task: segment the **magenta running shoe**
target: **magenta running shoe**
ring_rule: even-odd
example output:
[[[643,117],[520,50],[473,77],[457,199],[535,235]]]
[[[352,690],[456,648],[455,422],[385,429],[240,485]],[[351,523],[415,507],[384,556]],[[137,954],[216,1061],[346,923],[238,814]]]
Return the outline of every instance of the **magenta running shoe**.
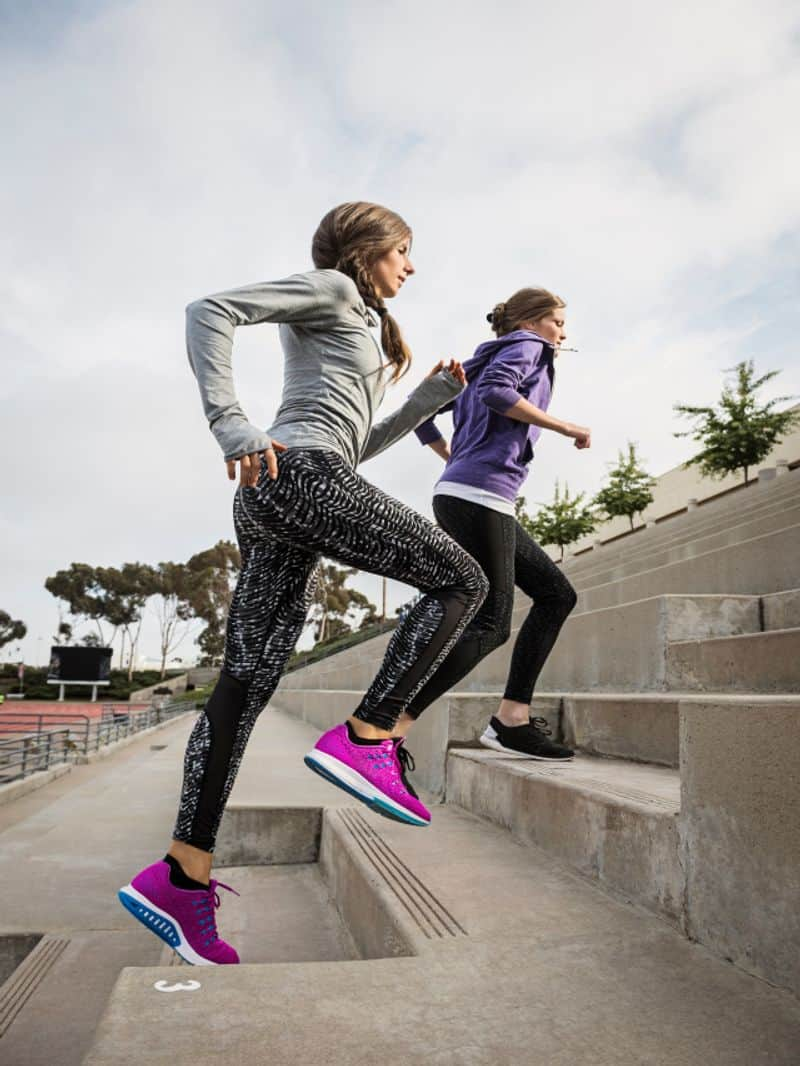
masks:
[[[125,908],[144,925],[162,939],[187,962],[193,965],[218,965],[239,963],[239,957],[235,949],[217,936],[215,911],[219,904],[218,887],[239,895],[232,888],[212,879],[207,890],[185,890],[177,887],[170,882],[170,867],[165,861],[159,861],[141,871],[128,885],[119,890],[118,897]]]
[[[345,722],[323,734],[304,760],[308,767],[335,785],[351,794],[382,815],[416,826],[429,826],[431,816],[406,778],[407,771],[415,769],[413,759],[400,738],[390,738],[374,743],[357,743],[350,737],[355,736],[349,723]]]

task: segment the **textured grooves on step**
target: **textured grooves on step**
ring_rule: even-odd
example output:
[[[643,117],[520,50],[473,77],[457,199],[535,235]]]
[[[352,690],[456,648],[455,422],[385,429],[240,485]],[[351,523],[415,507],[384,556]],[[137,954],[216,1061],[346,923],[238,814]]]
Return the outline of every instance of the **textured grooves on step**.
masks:
[[[5,1033],[27,1001],[36,990],[68,944],[70,940],[45,936],[36,946],[8,978],[0,989],[0,1038]]]
[[[585,776],[571,777],[564,773],[565,768],[526,764],[522,767],[517,764],[523,760],[511,762],[499,759],[495,760],[485,760],[487,764],[497,761],[505,769],[528,771],[530,775],[558,778],[570,787],[576,787],[592,793],[596,792],[651,807],[656,807],[675,813],[675,802],[626,785],[616,785],[603,780]]]
[[[343,809],[338,814],[358,848],[425,936],[429,939],[462,936],[468,935],[467,931],[438,898],[409,868],[370,825],[358,811]]]

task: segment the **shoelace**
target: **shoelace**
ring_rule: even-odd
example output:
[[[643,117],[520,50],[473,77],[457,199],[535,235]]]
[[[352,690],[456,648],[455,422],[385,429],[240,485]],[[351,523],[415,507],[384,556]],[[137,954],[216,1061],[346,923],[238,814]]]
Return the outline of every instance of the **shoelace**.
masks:
[[[551,736],[552,732],[545,717],[540,717],[530,717],[529,722],[530,726],[537,732],[544,734],[546,736]]]
[[[207,893],[201,898],[192,901],[196,914],[200,931],[206,938],[202,946],[209,947],[219,939],[216,927],[215,912],[220,905],[220,899],[217,889],[221,888],[235,895],[240,895],[235,889],[221,882],[212,880]]]
[[[401,741],[396,746],[396,752],[397,758],[400,768],[399,772],[402,782],[406,789],[414,798],[418,798],[416,791],[407,779],[407,774],[415,770],[415,761],[412,755]]]
[[[398,760],[401,765],[401,772],[404,779],[406,774],[415,770],[415,761],[412,755],[402,743],[396,747]]]

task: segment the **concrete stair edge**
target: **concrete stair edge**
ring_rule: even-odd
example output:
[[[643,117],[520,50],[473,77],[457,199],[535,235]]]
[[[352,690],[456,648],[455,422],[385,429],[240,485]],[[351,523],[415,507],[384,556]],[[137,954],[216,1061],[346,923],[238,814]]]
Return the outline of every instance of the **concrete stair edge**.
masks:
[[[702,529],[686,529],[660,541],[627,550],[621,548],[615,553],[609,547],[607,556],[602,549],[593,567],[584,567],[579,570],[566,568],[565,572],[576,587],[586,587],[589,581],[610,571],[622,570],[623,572],[609,576],[609,580],[615,580],[650,567],[640,565],[647,559],[678,553],[695,544],[702,546],[706,542],[711,542],[709,550],[739,542],[767,532],[772,532],[797,522],[795,514],[800,508],[800,503],[787,509],[777,502],[768,508],[764,508],[747,516],[737,516],[740,520],[720,531],[718,521],[710,522]],[[637,569],[626,572],[627,564],[633,565]],[[758,525],[770,525],[769,529],[759,530]],[[687,557],[679,554],[674,561]],[[789,517],[794,515],[794,523]]]

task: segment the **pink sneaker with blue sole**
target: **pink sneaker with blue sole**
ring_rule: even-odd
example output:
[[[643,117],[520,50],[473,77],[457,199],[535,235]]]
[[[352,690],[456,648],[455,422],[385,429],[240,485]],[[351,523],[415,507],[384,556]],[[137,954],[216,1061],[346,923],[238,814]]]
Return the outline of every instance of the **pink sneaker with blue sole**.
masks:
[[[175,887],[169,879],[170,867],[166,862],[160,861],[142,870],[130,883],[119,890],[118,897],[123,906],[148,929],[159,937],[187,962],[193,965],[212,965],[237,964],[240,958],[234,948],[219,938],[216,928],[215,912],[219,905],[219,887],[238,895],[231,887],[212,879],[207,890],[188,890]]]
[[[387,738],[375,744],[358,744],[351,741],[346,723],[342,723],[321,736],[314,748],[304,757],[305,764],[312,770],[333,784],[352,795],[383,816],[415,826],[428,826],[432,817],[406,779],[406,773],[414,769],[413,759],[400,738]]]

